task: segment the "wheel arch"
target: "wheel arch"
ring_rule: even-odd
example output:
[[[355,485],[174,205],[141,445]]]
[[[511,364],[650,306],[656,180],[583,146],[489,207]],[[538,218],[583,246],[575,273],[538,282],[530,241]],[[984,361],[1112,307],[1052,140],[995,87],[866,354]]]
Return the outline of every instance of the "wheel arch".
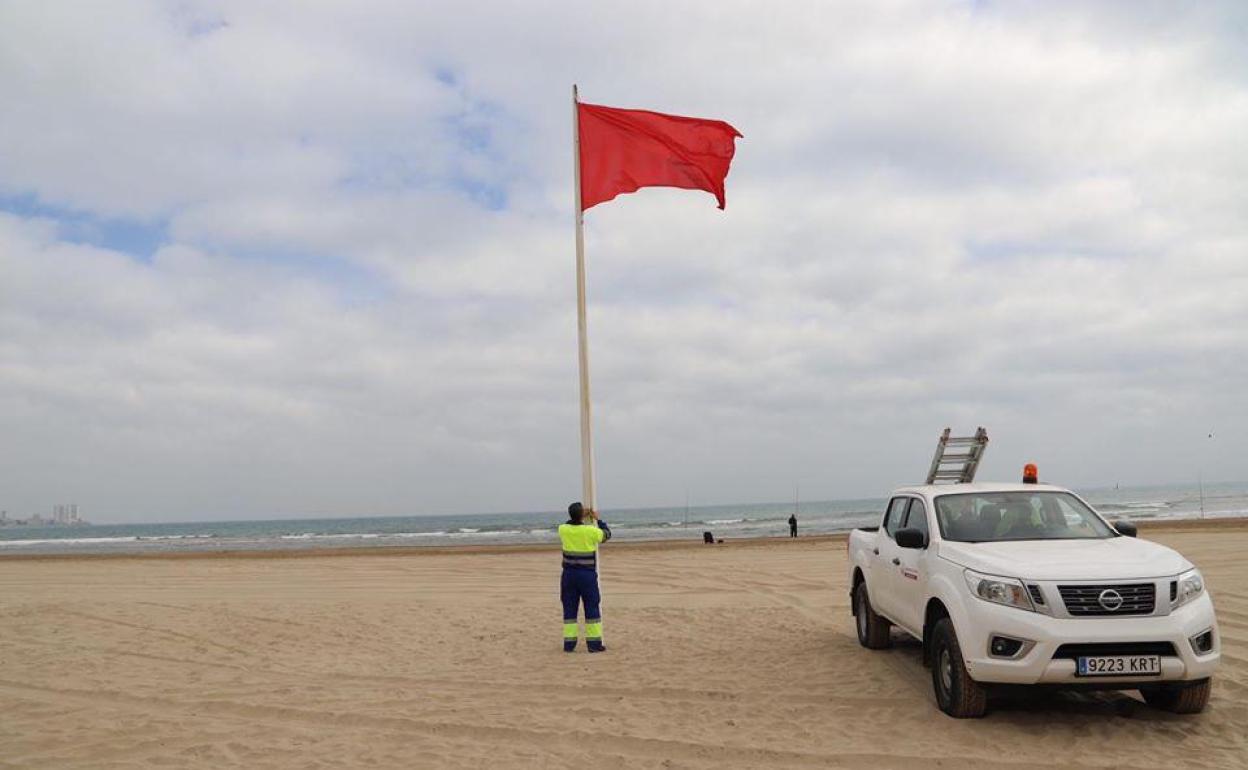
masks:
[[[865,578],[861,566],[855,566],[851,580],[850,593],[851,602],[850,603],[851,614],[856,614],[858,609],[858,603],[857,590],[859,585],[865,582]]]
[[[934,628],[939,620],[952,617],[948,609],[939,597],[930,597],[925,607],[922,637],[922,656],[924,665],[931,665],[931,641]]]

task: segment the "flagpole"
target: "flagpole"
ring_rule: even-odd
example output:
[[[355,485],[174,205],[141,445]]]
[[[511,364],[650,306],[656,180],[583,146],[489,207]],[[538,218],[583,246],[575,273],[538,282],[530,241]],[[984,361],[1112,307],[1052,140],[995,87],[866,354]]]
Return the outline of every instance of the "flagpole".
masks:
[[[574,206],[575,222],[578,341],[580,408],[580,425],[583,505],[590,511],[597,512],[594,461],[592,442],[586,303],[586,275],[584,255],[583,216],[581,193],[581,173],[579,127],[578,93],[575,83],[572,88],[573,104]]]

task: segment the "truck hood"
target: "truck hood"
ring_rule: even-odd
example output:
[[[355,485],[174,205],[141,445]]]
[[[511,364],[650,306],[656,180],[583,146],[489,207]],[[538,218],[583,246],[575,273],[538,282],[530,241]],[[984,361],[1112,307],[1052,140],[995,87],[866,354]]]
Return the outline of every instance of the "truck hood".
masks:
[[[1104,539],[1042,540],[973,543],[942,541],[939,545],[939,555],[943,558],[980,572],[1029,580],[1120,580],[1172,576],[1191,568],[1191,563],[1172,549],[1150,541],[1124,536]]]

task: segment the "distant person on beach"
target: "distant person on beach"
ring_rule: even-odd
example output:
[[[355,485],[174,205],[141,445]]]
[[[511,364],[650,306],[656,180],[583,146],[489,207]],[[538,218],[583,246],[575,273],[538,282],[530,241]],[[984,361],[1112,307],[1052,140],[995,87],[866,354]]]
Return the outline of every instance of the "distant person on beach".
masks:
[[[790,538],[797,538],[797,519],[795,514],[793,514],[789,517],[788,522],[790,530]]]
[[[585,630],[588,651],[593,653],[606,651],[602,639],[602,625],[600,609],[600,594],[597,576],[597,552],[600,544],[610,539],[611,532],[607,524],[599,519],[596,512],[585,510],[580,502],[574,502],[568,508],[569,520],[558,527],[563,553],[561,584],[561,599],[563,607],[563,643],[565,652],[574,652],[578,642],[578,612],[580,605],[584,604]]]

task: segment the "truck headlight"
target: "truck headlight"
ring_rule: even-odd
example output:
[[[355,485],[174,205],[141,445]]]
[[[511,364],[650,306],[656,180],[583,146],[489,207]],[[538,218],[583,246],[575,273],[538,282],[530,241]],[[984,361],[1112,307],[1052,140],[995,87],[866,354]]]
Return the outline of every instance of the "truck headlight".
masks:
[[[1030,611],[1036,611],[1022,582],[1016,579],[982,574],[968,569],[964,571],[965,580],[972,594],[983,600]]]
[[[1199,597],[1204,591],[1203,577],[1197,569],[1193,569],[1181,574],[1177,579],[1175,597],[1171,604],[1172,609],[1177,608]]]

